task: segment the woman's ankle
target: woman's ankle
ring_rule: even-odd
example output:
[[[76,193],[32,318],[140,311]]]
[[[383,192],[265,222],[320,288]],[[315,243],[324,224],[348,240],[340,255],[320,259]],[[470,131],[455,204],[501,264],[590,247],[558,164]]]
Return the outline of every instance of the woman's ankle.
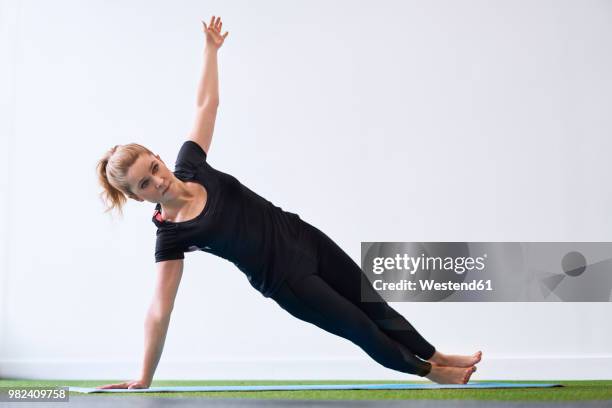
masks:
[[[433,363],[439,365],[444,365],[444,354],[441,353],[436,350],[431,358],[427,360],[428,362]]]

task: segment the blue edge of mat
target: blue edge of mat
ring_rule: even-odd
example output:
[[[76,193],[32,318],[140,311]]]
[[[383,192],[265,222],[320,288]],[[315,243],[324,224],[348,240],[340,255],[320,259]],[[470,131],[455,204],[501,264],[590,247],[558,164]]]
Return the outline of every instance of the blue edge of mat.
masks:
[[[153,392],[201,392],[224,391],[262,391],[305,390],[366,390],[370,389],[379,390],[399,390],[422,389],[463,389],[486,388],[525,388],[562,387],[562,384],[544,383],[505,383],[484,382],[480,383],[456,384],[392,384],[331,384],[291,385],[240,385],[218,386],[162,386],[143,389],[102,389],[68,386],[70,392],[90,393]]]

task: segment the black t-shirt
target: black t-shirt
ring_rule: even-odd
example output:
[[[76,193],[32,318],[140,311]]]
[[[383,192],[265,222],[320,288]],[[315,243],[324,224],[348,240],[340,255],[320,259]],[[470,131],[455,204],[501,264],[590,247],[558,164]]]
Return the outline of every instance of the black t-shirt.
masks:
[[[293,263],[305,255],[300,245],[303,233],[302,222],[298,215],[281,209],[249,189],[232,176],[217,170],[209,165],[205,151],[195,142],[188,140],[182,146],[176,159],[174,175],[180,180],[200,183],[206,188],[208,195],[204,210],[195,218],[182,222],[169,222],[161,219],[161,205],[157,203],[152,220],[157,227],[155,254],[155,262],[177,259],[184,259],[184,253],[199,250],[219,256],[233,263],[248,277],[250,284],[266,297],[270,297],[280,286]]]

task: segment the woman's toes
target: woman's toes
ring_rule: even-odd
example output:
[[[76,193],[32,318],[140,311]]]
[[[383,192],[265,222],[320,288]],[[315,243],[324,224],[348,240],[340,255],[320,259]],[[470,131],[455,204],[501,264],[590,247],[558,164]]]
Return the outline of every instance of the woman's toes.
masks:
[[[471,376],[476,370],[476,368],[474,365],[466,370],[463,380],[463,384],[464,384],[468,383]]]

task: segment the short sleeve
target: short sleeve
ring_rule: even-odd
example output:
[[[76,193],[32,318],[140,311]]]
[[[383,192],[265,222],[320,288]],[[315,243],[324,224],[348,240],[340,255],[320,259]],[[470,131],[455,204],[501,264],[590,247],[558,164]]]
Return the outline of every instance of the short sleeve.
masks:
[[[183,144],[177,156],[175,164],[175,171],[181,171],[190,173],[194,173],[205,164],[207,157],[206,153],[199,144],[191,140],[186,140]]]
[[[175,243],[173,238],[170,234],[166,234],[162,231],[158,229],[155,248],[155,264],[162,261],[171,260],[184,259],[184,251]]]

